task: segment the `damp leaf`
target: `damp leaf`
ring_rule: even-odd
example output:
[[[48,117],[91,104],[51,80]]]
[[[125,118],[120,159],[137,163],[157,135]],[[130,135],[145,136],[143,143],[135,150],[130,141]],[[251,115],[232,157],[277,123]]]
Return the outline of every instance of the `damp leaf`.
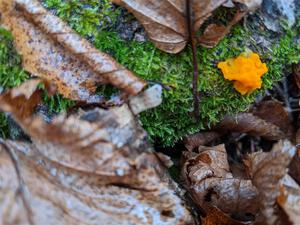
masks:
[[[33,75],[51,81],[56,84],[60,93],[66,97],[75,100],[91,102],[97,102],[101,101],[101,97],[95,94],[97,84],[111,84],[131,95],[137,95],[145,86],[147,83],[139,78],[119,64],[110,56],[94,48],[88,41],[77,34],[63,21],[49,12],[36,0],[4,0],[0,2],[1,20],[1,24],[10,31],[14,37],[15,48],[22,54],[22,60],[24,68]]]
[[[38,82],[33,80],[0,96],[0,108],[10,113],[31,139],[31,143],[8,141],[0,140],[0,177],[1,181],[0,200],[0,223],[21,225],[34,224],[69,224],[94,224],[149,224],[184,225],[192,222],[190,214],[180,198],[175,194],[175,190],[179,190],[177,186],[170,178],[166,170],[147,141],[147,135],[137,121],[129,106],[125,104],[119,107],[113,107],[108,110],[98,108],[88,111],[82,111],[68,116],[64,114],[57,115],[51,122],[47,122],[38,114],[32,114],[38,101],[32,101],[40,91],[35,88]],[[135,104],[143,100],[149,103],[142,104],[144,110],[153,105],[153,97],[147,92],[139,97]],[[23,90],[26,85],[30,87],[29,91]],[[19,105],[13,105],[16,100]]]

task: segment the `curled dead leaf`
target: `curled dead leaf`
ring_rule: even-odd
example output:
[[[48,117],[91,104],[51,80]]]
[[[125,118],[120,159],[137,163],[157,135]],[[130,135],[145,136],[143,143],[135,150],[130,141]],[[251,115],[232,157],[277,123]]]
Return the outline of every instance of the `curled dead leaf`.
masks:
[[[292,158],[295,153],[295,148],[290,142],[286,141],[281,141],[273,147],[272,151],[268,153],[264,152],[258,152],[251,154],[245,162],[248,167],[248,170],[251,176],[253,184],[255,185],[259,192],[259,203],[263,214],[265,218],[266,223],[272,225],[278,220],[276,213],[276,209],[275,204],[280,192],[280,180],[285,176],[287,172],[287,168]]]
[[[192,29],[194,33],[196,33],[205,20],[209,17],[214,10],[223,4],[227,0],[207,0],[197,1],[193,0],[189,1],[183,0],[172,0],[168,1],[154,0],[112,0],[113,3],[124,6],[127,9],[134,14],[134,15],[141,23],[145,28],[150,39],[155,44],[157,48],[170,53],[177,53],[184,49],[190,39],[189,34],[187,21],[191,19],[193,25]],[[190,5],[192,17],[188,19],[187,10],[187,4]]]
[[[189,189],[196,204],[205,211],[207,208],[216,207],[224,213],[230,215],[234,215],[242,219],[249,219],[247,215],[251,215],[255,216],[258,210],[257,205],[257,189],[252,185],[251,180],[249,180],[234,178],[230,170],[227,158],[227,154],[223,144],[215,147],[199,147],[199,153],[193,153],[191,152],[185,153],[186,160],[183,166],[182,172],[188,189]]]
[[[260,136],[266,139],[271,140],[279,140],[285,137],[286,134],[277,126],[262,119],[256,116],[255,116],[251,113],[239,113],[239,114],[232,116],[225,116],[223,120],[214,129],[222,133],[229,131],[233,132],[246,133],[253,136]]]

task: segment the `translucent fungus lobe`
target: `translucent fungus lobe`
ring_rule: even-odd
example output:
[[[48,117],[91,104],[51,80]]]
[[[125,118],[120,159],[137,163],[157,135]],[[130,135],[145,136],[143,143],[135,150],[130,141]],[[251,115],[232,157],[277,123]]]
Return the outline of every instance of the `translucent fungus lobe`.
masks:
[[[258,54],[252,52],[242,53],[242,54],[236,58],[232,58],[222,62],[218,63],[218,68],[221,69],[225,79],[232,80],[234,83],[234,87],[237,91],[243,95],[253,92],[256,89],[261,88],[262,82],[261,78],[264,74],[268,72],[268,69],[265,63],[262,63]]]

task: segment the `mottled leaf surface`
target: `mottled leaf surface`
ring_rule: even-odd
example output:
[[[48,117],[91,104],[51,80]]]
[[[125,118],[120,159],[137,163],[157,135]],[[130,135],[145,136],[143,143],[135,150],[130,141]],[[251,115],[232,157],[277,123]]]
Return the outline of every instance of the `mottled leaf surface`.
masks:
[[[137,77],[131,72],[119,64],[112,58],[108,55],[101,52],[94,48],[89,42],[78,35],[61,20],[49,12],[36,0],[2,0],[0,4],[1,18],[1,24],[13,33],[15,40],[14,42],[17,49],[22,55],[23,65],[26,70],[34,75],[54,82],[58,87],[58,91],[66,97],[75,100],[94,102],[102,101],[100,97],[94,94],[97,84],[104,84],[109,83],[131,95],[135,95],[143,89],[146,83]]]
[[[253,136],[259,136],[269,140],[279,140],[285,137],[286,135],[279,127],[256,116],[255,116],[251,113],[239,113],[239,114],[232,116],[229,115],[224,117],[223,121],[222,121],[214,128],[218,131],[222,133],[223,132],[231,131],[232,132],[246,133]]]
[[[276,200],[279,195],[280,187],[280,180],[285,176],[287,172],[287,168],[292,158],[295,153],[295,148],[290,142],[286,141],[281,141],[273,147],[272,151],[268,153],[264,152],[258,152],[251,154],[246,162],[248,166],[249,172],[251,176],[253,184],[256,186],[259,192],[260,203],[260,207],[267,223],[268,224],[274,224],[278,219],[276,212]]]
[[[241,179],[235,178],[230,171],[229,164],[228,165],[227,154],[223,144],[215,147],[199,147],[199,153],[186,152],[185,154],[186,160],[184,164],[182,172],[189,190],[191,193],[195,202],[203,209],[209,208],[212,206],[216,207],[224,213],[230,215],[240,215],[242,219],[247,214],[256,215],[258,209],[257,200],[257,190],[252,184],[251,180]]]
[[[112,2],[123,6],[131,12],[132,12],[145,28],[151,41],[155,44],[157,48],[170,53],[177,53],[184,49],[190,39],[188,30],[187,5],[187,0],[112,0]],[[190,0],[191,18],[193,25],[192,29],[195,33],[214,10],[223,4],[227,0],[204,0],[200,1],[196,0]]]
[[[160,224],[164,225],[183,224],[193,224],[190,214],[180,197],[176,195],[177,185],[171,181],[167,172],[158,159],[147,142],[147,136],[127,105],[106,110],[97,108],[91,111],[82,111],[71,116],[59,115],[49,123],[45,122],[40,116],[23,116],[23,111],[18,111],[18,106],[13,105],[15,99],[22,96],[22,107],[32,109],[35,105],[30,103],[30,98],[35,98],[36,91],[29,89],[21,91],[16,88],[7,92],[0,97],[0,109],[10,112],[27,134],[31,137],[32,143],[25,143],[0,140],[0,181],[1,185],[0,194],[0,223],[17,225],[36,224],[48,225],[53,224],[100,224]],[[33,88],[37,81],[28,81],[27,86],[32,83]],[[143,94],[139,99],[146,99],[147,94]],[[17,97],[11,93],[19,92]],[[28,110],[23,110],[27,114]],[[33,103],[37,104],[37,100]]]

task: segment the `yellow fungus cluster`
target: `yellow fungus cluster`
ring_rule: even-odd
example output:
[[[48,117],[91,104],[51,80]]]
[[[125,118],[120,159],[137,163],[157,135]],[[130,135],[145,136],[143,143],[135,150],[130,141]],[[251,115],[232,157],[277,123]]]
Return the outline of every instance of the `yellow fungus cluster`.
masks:
[[[218,63],[218,68],[221,69],[225,79],[234,81],[234,87],[237,91],[243,95],[253,92],[256,89],[261,88],[262,83],[261,78],[264,74],[268,72],[268,69],[265,63],[262,63],[258,54],[252,52],[242,53],[242,54],[236,58],[231,59],[227,59],[226,61]]]

